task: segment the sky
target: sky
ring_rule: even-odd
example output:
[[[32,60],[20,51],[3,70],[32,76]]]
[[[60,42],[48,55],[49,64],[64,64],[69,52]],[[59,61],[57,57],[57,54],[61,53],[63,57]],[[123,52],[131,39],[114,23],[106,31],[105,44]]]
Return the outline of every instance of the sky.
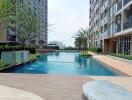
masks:
[[[81,28],[87,28],[89,24],[89,0],[48,0],[48,23],[49,27],[48,32],[48,42],[53,41],[58,41],[62,42],[67,46],[74,46],[74,39],[73,37],[77,31]]]

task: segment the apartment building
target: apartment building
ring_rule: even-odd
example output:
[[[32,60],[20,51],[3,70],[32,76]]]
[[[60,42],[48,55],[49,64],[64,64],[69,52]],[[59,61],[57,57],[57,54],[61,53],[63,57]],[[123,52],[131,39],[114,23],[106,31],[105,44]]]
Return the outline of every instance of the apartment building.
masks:
[[[89,29],[92,34],[88,44],[89,44],[90,47],[100,47],[104,50],[102,51],[108,53],[108,52],[119,53],[128,54],[132,54],[132,0],[90,0],[90,21],[89,23],[90,29]]]
[[[24,2],[28,2],[29,5],[31,5],[32,10],[37,17],[37,22],[38,20],[37,24],[38,22],[37,29],[37,37],[35,38],[36,42],[39,47],[42,46],[48,45],[47,44],[47,40],[48,36],[47,32],[48,28],[47,30],[48,26],[48,23],[47,25],[48,21],[48,11],[47,7],[48,3],[48,0],[24,0]]]
[[[48,34],[47,32],[48,28],[47,30],[48,26],[48,10],[47,6],[48,4],[48,0],[15,0],[17,5],[17,3],[23,3],[24,3],[24,2],[28,4],[31,8],[31,10],[37,18],[37,33],[36,33],[37,35],[33,40],[37,41],[35,42],[38,47],[47,45],[47,40]],[[7,29],[5,41],[10,42],[17,42],[15,41],[19,42],[17,39],[16,35],[15,34],[16,30],[13,24],[9,23],[7,27]]]

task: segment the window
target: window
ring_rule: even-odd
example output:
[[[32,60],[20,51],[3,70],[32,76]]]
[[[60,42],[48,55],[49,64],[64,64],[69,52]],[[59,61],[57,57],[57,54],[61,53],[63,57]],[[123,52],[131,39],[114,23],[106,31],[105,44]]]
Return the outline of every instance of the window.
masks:
[[[114,16],[112,15],[115,14],[117,11],[117,3],[114,3],[110,8],[110,16]]]
[[[130,48],[131,40],[131,36],[125,36],[127,37],[122,37],[119,39],[118,46],[118,53],[126,54],[129,55],[130,53]]]

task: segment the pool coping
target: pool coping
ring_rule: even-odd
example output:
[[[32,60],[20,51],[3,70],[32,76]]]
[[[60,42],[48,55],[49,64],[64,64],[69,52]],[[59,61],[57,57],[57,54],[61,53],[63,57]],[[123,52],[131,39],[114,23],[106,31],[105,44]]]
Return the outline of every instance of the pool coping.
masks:
[[[127,74],[122,72],[123,71],[117,70],[119,69],[114,68],[111,66],[105,63],[104,62],[99,60],[93,56],[91,57],[100,63],[104,65],[105,66],[101,66],[106,68],[111,71],[112,71],[112,73],[117,75],[117,76],[124,77],[129,77],[131,76]],[[113,75],[113,77],[114,77],[114,76]],[[115,77],[116,77],[116,76],[115,76]]]
[[[96,57],[96,56],[100,56],[102,54],[92,53],[94,52],[90,52],[88,53],[92,55],[92,59],[93,58],[105,65],[104,67],[106,67],[110,69],[118,74],[120,75],[118,76],[125,77],[131,77],[131,75],[127,75],[129,74],[123,72],[120,70],[116,68],[112,67],[112,65],[109,65],[102,61],[97,58]],[[107,57],[108,57],[108,56],[107,55]]]

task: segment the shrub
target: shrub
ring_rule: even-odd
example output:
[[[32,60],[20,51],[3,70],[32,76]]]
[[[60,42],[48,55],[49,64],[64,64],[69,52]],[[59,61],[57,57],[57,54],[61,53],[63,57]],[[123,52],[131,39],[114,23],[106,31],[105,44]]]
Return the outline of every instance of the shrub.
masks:
[[[70,47],[67,47],[63,50],[78,50],[76,48],[69,46]]]
[[[113,54],[113,53],[109,55],[113,56],[118,57],[130,60],[132,60],[132,55],[119,54]]]
[[[102,48],[97,48],[97,53],[101,53],[102,52]]]
[[[36,52],[35,47],[29,46],[24,46],[26,47],[20,46],[0,46],[0,52],[5,51],[14,51],[25,50],[29,50],[31,52],[29,53],[35,54]]]
[[[3,51],[4,49],[4,47],[2,46],[0,46],[0,51]]]
[[[26,46],[25,49],[30,51],[31,54],[35,54],[36,52],[36,51],[35,47],[30,46]]]
[[[9,65],[4,62],[5,61],[0,60],[0,69],[4,68],[8,66]]]
[[[85,57],[90,57],[93,56],[85,52],[80,52],[80,56]]]
[[[89,48],[88,50],[92,52],[99,53],[103,52],[102,51],[102,48]]]
[[[37,54],[30,54],[28,58],[29,62],[30,61],[38,59],[38,57],[41,55]]]

